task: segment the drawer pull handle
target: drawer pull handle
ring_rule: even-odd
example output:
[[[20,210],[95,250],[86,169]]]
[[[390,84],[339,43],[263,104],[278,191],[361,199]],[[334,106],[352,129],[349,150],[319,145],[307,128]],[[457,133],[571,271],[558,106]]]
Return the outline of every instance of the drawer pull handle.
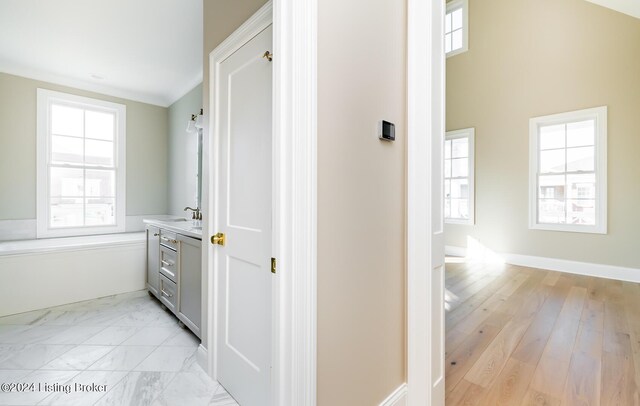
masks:
[[[179,243],[178,242],[177,240],[168,238],[166,237],[161,236],[161,239],[164,241],[169,242],[175,244]]]
[[[154,233],[153,236],[156,237],[160,235],[159,233]]]
[[[161,261],[163,265],[168,266],[174,266],[174,263],[171,263],[167,261],[163,260]]]
[[[169,298],[173,297],[173,295],[168,293],[163,289],[161,291],[162,295],[167,297]]]

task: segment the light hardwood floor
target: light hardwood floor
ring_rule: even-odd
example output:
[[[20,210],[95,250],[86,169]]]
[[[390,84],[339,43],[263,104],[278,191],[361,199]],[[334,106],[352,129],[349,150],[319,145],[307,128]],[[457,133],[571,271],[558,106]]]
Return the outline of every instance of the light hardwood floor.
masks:
[[[448,258],[446,269],[446,406],[465,405],[618,405],[623,406],[640,405],[640,284],[507,265],[491,264],[456,263],[454,258]]]

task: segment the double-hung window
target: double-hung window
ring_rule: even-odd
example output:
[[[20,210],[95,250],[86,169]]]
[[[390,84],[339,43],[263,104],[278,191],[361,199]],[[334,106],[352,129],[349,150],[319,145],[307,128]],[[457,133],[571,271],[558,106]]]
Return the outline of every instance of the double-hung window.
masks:
[[[595,233],[607,233],[607,166],[606,161],[607,139],[607,107],[599,107],[584,110],[534,118],[530,119],[530,186],[529,224],[531,229]]]
[[[124,105],[42,89],[37,90],[37,238],[47,237],[98,234],[120,232],[125,231],[125,133],[126,109]]]
[[[464,52],[468,50],[468,0],[454,0],[447,3],[445,17],[445,52],[447,57],[455,55]]]
[[[474,128],[447,132],[445,136],[444,178],[445,222],[453,224],[474,224]]]

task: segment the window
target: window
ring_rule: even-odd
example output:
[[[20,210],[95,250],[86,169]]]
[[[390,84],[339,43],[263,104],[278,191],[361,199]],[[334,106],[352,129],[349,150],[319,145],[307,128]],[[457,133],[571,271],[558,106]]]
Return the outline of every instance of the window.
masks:
[[[474,224],[474,128],[447,132],[445,138],[444,180],[445,212],[445,222],[453,224]]]
[[[48,237],[124,232],[125,208],[125,133],[126,107],[122,105],[38,88],[37,97],[37,166],[37,238]]]
[[[532,229],[594,233],[606,233],[607,228],[606,219],[607,178],[606,169],[607,106],[535,118],[530,119],[530,187],[529,222]]]
[[[445,18],[445,52],[448,57],[464,52],[468,50],[468,0],[455,0],[447,3]]]

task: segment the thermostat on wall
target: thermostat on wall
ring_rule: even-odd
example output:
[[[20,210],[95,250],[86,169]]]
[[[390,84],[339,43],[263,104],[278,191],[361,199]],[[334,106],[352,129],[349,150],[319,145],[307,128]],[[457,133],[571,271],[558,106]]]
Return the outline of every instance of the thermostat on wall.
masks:
[[[378,128],[378,135],[381,140],[391,141],[395,141],[395,125],[392,123],[384,120],[380,120]]]

